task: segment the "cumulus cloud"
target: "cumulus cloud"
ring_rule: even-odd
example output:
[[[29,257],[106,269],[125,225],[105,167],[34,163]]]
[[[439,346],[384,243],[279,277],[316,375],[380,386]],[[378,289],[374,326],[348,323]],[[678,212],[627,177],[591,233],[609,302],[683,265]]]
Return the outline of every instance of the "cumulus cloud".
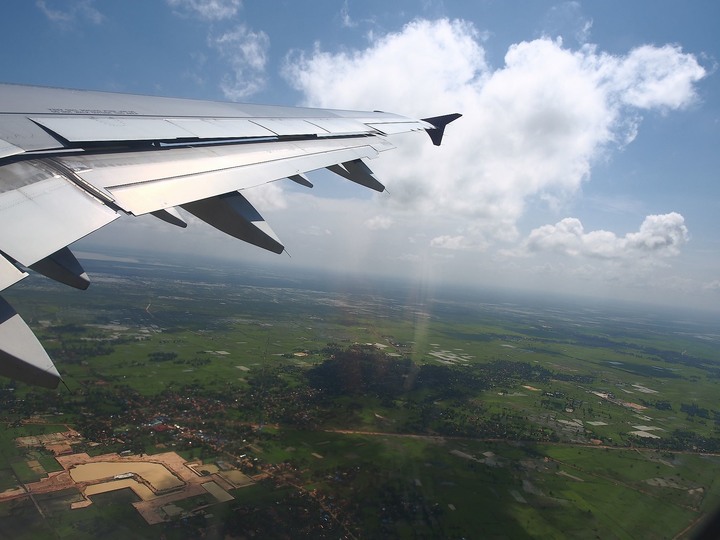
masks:
[[[65,24],[71,24],[78,20],[82,20],[94,24],[100,24],[105,20],[105,16],[98,10],[94,7],[94,0],[78,0],[71,2],[65,2],[56,7],[51,7],[46,0],[37,0],[36,5],[45,16],[50,20],[56,23]],[[50,2],[54,6],[57,2]]]
[[[575,50],[564,46],[562,41],[545,38],[515,44],[508,49],[503,66],[489,67],[477,28],[467,21],[442,19],[433,21],[416,19],[397,32],[375,37],[365,50],[328,52],[317,46],[314,50],[289,54],[284,71],[288,81],[304,94],[306,104],[314,106],[388,110],[417,117],[460,111],[465,115],[447,129],[445,145],[437,149],[415,136],[373,165],[394,196],[382,200],[399,211],[414,211],[426,216],[449,216],[470,224],[478,242],[518,240],[517,223],[530,200],[542,200],[556,206],[577,193],[582,183],[589,179],[593,163],[612,149],[628,144],[636,134],[642,113],[649,110],[665,111],[688,106],[696,99],[695,84],[706,75],[694,56],[675,46],[641,46],[624,55],[609,55],[586,43]],[[457,234],[440,231],[436,244],[473,246],[468,236],[461,243]]]
[[[624,104],[643,109],[679,109],[692,102],[695,96],[693,84],[705,75],[705,71],[692,55],[684,54],[679,46],[667,45],[660,47],[645,45],[632,50],[626,57],[618,59],[603,55],[599,68],[606,71],[609,95],[616,94]]]
[[[682,215],[673,212],[668,214],[647,216],[641,225],[638,232],[629,233],[619,238],[615,233],[603,230],[586,232],[580,220],[576,218],[566,218],[553,225],[546,225],[532,230],[523,246],[529,252],[551,251],[575,257],[582,256],[605,259],[627,259],[678,256],[680,247],[688,241],[689,235]]]
[[[166,0],[167,4],[181,14],[185,15],[196,16],[203,20],[214,21],[231,18],[236,15],[242,4],[240,0]]]
[[[233,100],[241,100],[261,90],[266,85],[265,73],[270,40],[265,32],[251,30],[244,25],[240,25],[233,30],[226,32],[218,36],[209,38],[209,43],[230,66],[230,72],[223,77],[220,86],[226,98]]]

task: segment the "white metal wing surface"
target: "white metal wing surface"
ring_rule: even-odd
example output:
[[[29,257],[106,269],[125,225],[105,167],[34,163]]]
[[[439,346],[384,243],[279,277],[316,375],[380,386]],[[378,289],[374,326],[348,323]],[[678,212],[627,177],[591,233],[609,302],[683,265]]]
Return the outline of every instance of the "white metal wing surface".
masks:
[[[446,125],[461,115],[455,114],[418,120],[389,113],[283,107],[215,102],[0,84],[0,291],[28,276],[27,268],[74,287],[86,289],[90,281],[68,245],[124,215],[150,214],[181,227],[187,226],[175,207],[180,207],[229,235],[276,253],[283,253],[285,247],[241,191],[284,178],[312,187],[303,173],[325,168],[349,180],[380,192],[385,189],[364,161],[394,147],[388,139],[399,133],[424,130],[438,146]],[[40,343],[12,307],[0,297],[0,375],[55,389],[61,377]]]

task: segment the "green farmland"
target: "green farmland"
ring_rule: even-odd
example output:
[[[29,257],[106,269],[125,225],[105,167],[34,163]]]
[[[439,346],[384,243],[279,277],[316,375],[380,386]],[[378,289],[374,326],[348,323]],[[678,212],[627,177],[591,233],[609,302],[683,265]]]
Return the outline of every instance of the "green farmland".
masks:
[[[367,282],[350,286],[327,279],[222,268],[195,270],[128,263],[119,268],[94,261],[96,284],[84,293],[64,290],[40,279],[29,280],[8,294],[51,354],[68,385],[51,392],[1,380],[0,496],[60,470],[50,447],[18,445],[17,438],[77,430],[72,452],[153,454],[170,450],[205,463],[233,462],[258,481],[231,493],[235,499],[210,506],[208,495],[176,504],[185,517],[148,526],[131,506],[134,499],[116,491],[93,497],[93,505],[71,510],[69,505],[83,496],[77,491],[51,493],[41,500],[21,496],[0,503],[0,530],[10,538],[126,536],[181,538],[202,534],[279,537],[291,530],[301,537],[396,538],[436,537],[449,538],[649,538],[688,537],[720,503],[720,408],[717,404],[720,365],[713,325],[675,314],[626,311],[609,313],[590,305],[560,305],[490,293],[459,294],[449,290],[424,299],[409,285]]]

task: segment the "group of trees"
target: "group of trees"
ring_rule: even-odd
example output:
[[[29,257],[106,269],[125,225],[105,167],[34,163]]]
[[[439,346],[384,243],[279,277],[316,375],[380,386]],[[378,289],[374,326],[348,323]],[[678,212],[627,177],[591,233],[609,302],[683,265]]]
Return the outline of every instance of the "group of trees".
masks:
[[[407,358],[391,357],[371,345],[352,345],[344,348],[331,343],[324,351],[328,359],[306,372],[308,383],[320,392],[315,396],[315,403],[328,413],[327,420],[332,420],[333,407],[337,409],[337,398],[343,398],[344,407],[337,411],[346,426],[363,422],[362,410],[368,405],[367,397],[376,400],[379,406],[391,409],[402,408],[402,413],[394,416],[392,429],[399,432],[495,438],[547,440],[549,434],[541,428],[533,429],[524,418],[510,413],[500,416],[488,414],[479,397],[486,389],[512,387],[521,382],[547,383],[555,374],[549,370],[529,363],[498,360],[488,364],[456,365],[418,364]]]

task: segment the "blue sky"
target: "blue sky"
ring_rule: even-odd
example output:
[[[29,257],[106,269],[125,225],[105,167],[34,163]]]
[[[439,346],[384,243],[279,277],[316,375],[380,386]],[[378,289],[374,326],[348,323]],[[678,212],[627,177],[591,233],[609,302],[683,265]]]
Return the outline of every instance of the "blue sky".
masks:
[[[79,250],[96,250],[101,244],[222,256],[293,266],[318,266],[438,281],[588,295],[715,309],[720,305],[720,181],[720,85],[718,78],[720,4],[713,1],[562,2],[317,0],[313,2],[228,0],[6,0],[0,27],[0,60],[6,82],[222,100],[382,110],[420,117],[459,111],[465,115],[449,128],[444,145],[436,149],[425,138],[410,136],[395,150],[370,163],[391,194],[373,195],[326,174],[316,173],[314,191],[279,182],[247,195],[266,217],[293,256],[279,258],[229,239],[198,222],[184,232],[150,218],[126,219],[80,242]]]

